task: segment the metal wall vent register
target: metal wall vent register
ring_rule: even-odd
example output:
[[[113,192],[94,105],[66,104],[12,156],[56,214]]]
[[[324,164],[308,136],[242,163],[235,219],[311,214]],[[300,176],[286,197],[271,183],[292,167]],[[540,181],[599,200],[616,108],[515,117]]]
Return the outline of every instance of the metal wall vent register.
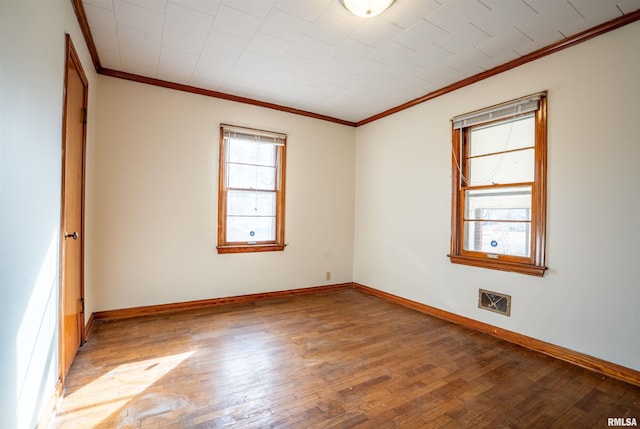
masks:
[[[511,299],[511,295],[502,294],[486,290],[479,289],[479,294],[478,307],[484,309],[504,315],[510,316]]]

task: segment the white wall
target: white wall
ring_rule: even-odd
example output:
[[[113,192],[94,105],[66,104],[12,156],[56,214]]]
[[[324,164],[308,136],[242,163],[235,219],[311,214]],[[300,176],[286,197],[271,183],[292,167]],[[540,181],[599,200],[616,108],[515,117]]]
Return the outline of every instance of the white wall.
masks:
[[[636,42],[640,39],[640,23],[636,23],[357,129],[356,170],[356,221],[354,276],[356,282],[632,368],[640,371],[640,283],[637,266],[640,253],[640,229],[638,225],[638,164],[640,160],[640,84],[640,59]],[[548,90],[548,273],[542,278],[452,264],[447,257],[450,244],[451,142],[450,117],[543,90]],[[477,308],[478,287],[512,295],[511,318]]]
[[[94,90],[95,74],[70,2],[66,0],[44,1],[0,1],[0,221],[0,301],[4,305],[0,314],[0,428],[33,428],[39,419],[42,409],[53,395],[58,375],[58,313],[62,124],[63,91],[65,62],[65,33],[70,33],[90,81],[90,91]],[[92,143],[92,129],[89,129],[88,144]]]
[[[96,311],[239,295],[352,281],[353,264],[355,132],[353,128],[272,110],[101,76],[94,175],[95,184],[92,222],[94,226],[95,254],[87,263],[91,265]],[[219,130],[220,122],[288,133],[287,143],[285,240],[288,245],[284,252],[217,255],[217,189]],[[330,281],[325,280],[326,271],[333,273]]]

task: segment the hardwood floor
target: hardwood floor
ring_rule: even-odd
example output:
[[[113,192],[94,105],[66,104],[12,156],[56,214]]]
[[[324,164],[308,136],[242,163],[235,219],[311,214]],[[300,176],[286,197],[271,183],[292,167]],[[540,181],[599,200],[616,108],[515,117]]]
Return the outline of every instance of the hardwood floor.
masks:
[[[97,321],[89,342],[81,348],[67,378],[64,394],[51,427],[56,428],[365,428],[607,428],[608,418],[627,417],[640,421],[640,388],[601,375],[389,302],[353,289],[344,290],[114,321]]]

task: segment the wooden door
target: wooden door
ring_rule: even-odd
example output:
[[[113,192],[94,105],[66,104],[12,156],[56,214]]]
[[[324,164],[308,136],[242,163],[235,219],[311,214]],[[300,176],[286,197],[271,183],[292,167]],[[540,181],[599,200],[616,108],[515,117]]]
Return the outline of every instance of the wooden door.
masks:
[[[67,34],[67,48],[63,127],[61,245],[60,342],[60,379],[64,379],[84,339],[84,307],[83,266],[84,244],[84,182],[86,110],[88,83],[86,77],[69,36]]]

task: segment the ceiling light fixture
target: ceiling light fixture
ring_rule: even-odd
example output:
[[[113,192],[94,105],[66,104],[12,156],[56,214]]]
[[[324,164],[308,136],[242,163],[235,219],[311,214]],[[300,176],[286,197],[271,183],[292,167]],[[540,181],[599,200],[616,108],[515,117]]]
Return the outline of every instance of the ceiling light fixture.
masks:
[[[348,11],[357,16],[363,18],[371,18],[380,14],[394,3],[395,0],[340,0],[340,2]]]

